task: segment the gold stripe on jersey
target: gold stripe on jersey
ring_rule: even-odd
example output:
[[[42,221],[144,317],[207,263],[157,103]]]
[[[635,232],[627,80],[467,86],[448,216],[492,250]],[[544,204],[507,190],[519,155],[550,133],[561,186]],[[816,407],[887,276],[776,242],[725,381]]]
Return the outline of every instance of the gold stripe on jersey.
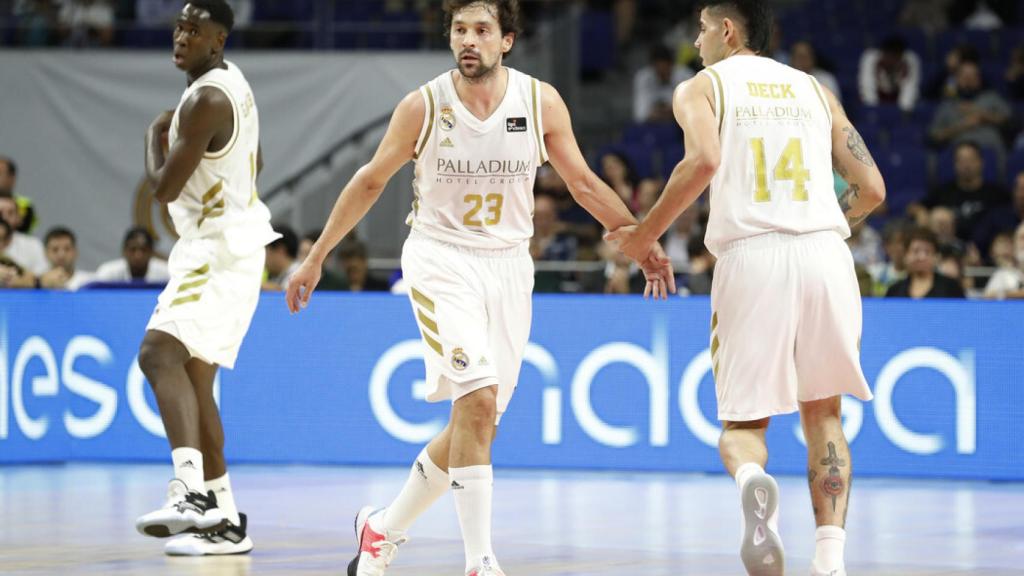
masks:
[[[249,158],[250,162],[250,172],[252,185],[251,198],[250,196],[249,206],[252,206],[258,200],[258,194],[256,185],[257,169],[256,153],[250,152]]]
[[[208,191],[203,194],[201,202],[205,204],[209,203],[218,193],[220,193],[223,187],[223,180],[219,180],[216,184],[211,187]]]
[[[216,218],[224,215],[225,203],[223,199],[220,199],[217,203],[209,206],[204,206],[201,216],[197,224],[197,227],[201,227],[204,221]]]
[[[543,137],[539,124],[538,116],[538,99],[537,95],[539,90],[539,86],[536,79],[531,79],[531,86],[532,106],[534,129],[537,141],[540,166],[547,162],[544,154]]]
[[[191,278],[200,276],[204,275],[209,272],[209,264],[204,264],[204,265],[190,272],[186,276],[186,278]]]
[[[718,323],[718,319],[717,312],[713,312],[711,323],[711,338],[712,336],[710,351],[713,364],[712,368],[713,370],[713,375],[717,380],[719,362],[717,357],[717,353],[720,347],[720,342],[716,331]]]
[[[439,331],[436,322],[425,315],[422,310],[417,310],[417,316],[422,325],[426,328],[434,333],[439,335]]]
[[[414,159],[418,159],[422,154],[431,135],[434,122],[435,110],[435,101],[432,89],[428,83],[423,87],[425,87],[429,102],[428,119],[428,125],[422,141],[418,150],[414,154]]]
[[[808,78],[818,96],[825,111],[827,119],[828,117],[831,123],[831,112],[826,100],[816,80],[812,76],[808,74]]]
[[[424,295],[415,288],[413,287],[411,291],[414,301],[422,306],[431,313],[434,313],[435,309],[435,306],[433,301]]]
[[[443,357],[444,356],[443,349],[442,345],[436,340],[429,335],[424,331],[421,330],[421,334],[426,343],[439,355]]]
[[[721,133],[723,125],[725,113],[724,92],[724,86],[718,73],[712,68],[705,69],[711,74],[713,80],[717,86],[718,90],[718,103],[717,112],[719,123],[719,132]]]

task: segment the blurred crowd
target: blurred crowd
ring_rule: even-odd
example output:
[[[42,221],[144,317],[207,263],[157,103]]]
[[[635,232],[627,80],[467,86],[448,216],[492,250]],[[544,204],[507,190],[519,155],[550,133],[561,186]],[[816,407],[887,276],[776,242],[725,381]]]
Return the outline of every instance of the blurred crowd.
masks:
[[[810,74],[838,96],[863,136],[887,180],[888,198],[883,208],[853,229],[849,242],[865,297],[1024,298],[1024,27],[1019,2],[999,0],[818,0],[787,3],[778,10],[771,56]],[[659,0],[588,0],[588,22],[610,22],[607,34],[615,51],[608,62],[585,61],[632,77],[630,118],[611,142],[586,142],[594,169],[640,218],[655,204],[669,174],[684,154],[683,137],[672,117],[671,100],[675,87],[701,70],[693,42],[699,27],[694,2]],[[154,253],[152,236],[143,228],[125,232],[122,254],[91,272],[77,269],[75,232],[62,226],[42,229],[45,215],[36,214],[31,201],[15,192],[17,168],[14,160],[0,157],[0,286],[74,289],[96,283],[125,282],[158,283],[166,279],[166,264]],[[547,165],[538,173],[535,192],[534,237],[529,248],[537,264],[537,292],[628,293],[643,290],[640,272],[602,241],[600,226],[574,202],[563,180]],[[174,17],[180,1],[19,0],[12,3],[19,41],[92,45],[114,42],[113,22],[128,18],[156,25]],[[702,242],[709,215],[705,198],[684,213],[661,241],[679,273],[678,284],[683,294],[709,294],[715,263]],[[386,266],[372,266],[365,240],[354,236],[344,239],[325,269],[321,289],[364,291],[402,290],[400,272]],[[282,289],[319,232],[298,233],[280,224],[282,238],[267,248],[266,290]],[[281,19],[320,5],[314,0],[283,4],[241,0],[235,3],[241,25],[264,17],[277,4]],[[424,0],[373,0],[361,4],[369,15],[413,13],[420,19],[437,18],[436,6]],[[523,3],[537,14],[560,3],[545,1]],[[837,197],[847,186],[840,176],[833,175]],[[347,11],[360,3],[336,2]],[[32,21],[45,33],[34,37]],[[589,90],[602,90],[599,77]]]

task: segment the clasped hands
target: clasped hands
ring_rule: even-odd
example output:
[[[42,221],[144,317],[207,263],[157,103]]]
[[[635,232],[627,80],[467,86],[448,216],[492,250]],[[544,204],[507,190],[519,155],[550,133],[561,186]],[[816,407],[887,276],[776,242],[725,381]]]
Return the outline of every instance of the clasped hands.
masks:
[[[671,262],[657,240],[645,240],[636,234],[639,225],[625,225],[605,234],[604,239],[609,245],[618,250],[637,263],[643,272],[646,280],[644,295],[645,299],[652,296],[656,299],[667,299],[669,293],[676,293],[674,272]]]

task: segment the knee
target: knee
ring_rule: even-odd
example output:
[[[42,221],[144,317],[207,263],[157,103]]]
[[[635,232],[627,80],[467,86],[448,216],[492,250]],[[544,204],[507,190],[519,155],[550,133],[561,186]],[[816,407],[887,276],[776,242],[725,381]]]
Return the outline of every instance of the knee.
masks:
[[[490,436],[493,432],[495,422],[497,415],[497,402],[496,387],[490,386],[475,391],[457,400],[458,408],[460,415],[459,422],[477,435],[485,435]]]
[[[138,361],[140,369],[147,377],[152,387],[154,384],[154,377],[162,371],[179,362],[175,354],[173,348],[164,343],[160,339],[147,336],[140,345]]]
[[[814,425],[830,421],[839,421],[841,417],[841,396],[835,396],[826,399],[803,403],[801,405],[801,418],[806,425]]]

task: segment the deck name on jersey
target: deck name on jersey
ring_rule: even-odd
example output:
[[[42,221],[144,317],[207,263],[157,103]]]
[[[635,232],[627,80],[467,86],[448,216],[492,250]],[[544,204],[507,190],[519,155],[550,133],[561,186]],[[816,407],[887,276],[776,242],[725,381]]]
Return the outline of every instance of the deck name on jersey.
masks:
[[[748,91],[750,96],[759,98],[782,99],[796,99],[795,95],[793,92],[791,84],[760,83],[752,82],[747,82]]]

